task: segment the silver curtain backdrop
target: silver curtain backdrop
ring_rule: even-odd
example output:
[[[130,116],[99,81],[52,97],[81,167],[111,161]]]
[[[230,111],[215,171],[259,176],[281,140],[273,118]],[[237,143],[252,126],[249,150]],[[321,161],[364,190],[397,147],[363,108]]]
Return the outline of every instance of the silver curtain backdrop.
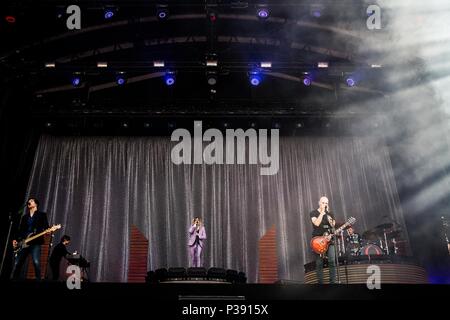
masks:
[[[355,227],[360,232],[373,227],[388,217],[405,227],[387,147],[382,141],[364,137],[280,137],[280,167],[277,175],[261,176],[258,165],[173,165],[170,158],[171,150],[175,143],[170,141],[170,137],[65,137],[43,136],[38,145],[26,195],[37,197],[41,202],[41,208],[48,213],[50,223],[60,223],[64,226],[55,236],[56,241],[63,233],[72,236],[71,251],[78,250],[91,262],[91,281],[126,282],[129,257],[129,237],[131,225],[136,225],[149,240],[148,267],[151,271],[161,267],[188,267],[187,230],[192,218],[197,215],[203,218],[208,238],[205,251],[205,267],[224,267],[246,272],[249,282],[258,282],[258,241],[270,227],[276,226],[280,279],[303,281],[303,265],[312,260],[309,244],[311,232],[310,211],[316,208],[321,195],[329,196],[331,210],[335,213],[338,222],[353,216],[357,219]]]

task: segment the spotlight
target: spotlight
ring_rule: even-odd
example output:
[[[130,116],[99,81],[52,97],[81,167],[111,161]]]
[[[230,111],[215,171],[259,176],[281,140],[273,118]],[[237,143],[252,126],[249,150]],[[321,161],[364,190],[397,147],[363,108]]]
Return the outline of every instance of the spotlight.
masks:
[[[55,14],[57,18],[57,19],[61,19],[65,16],[66,12],[66,10],[64,6],[57,6],[55,10]]]
[[[172,122],[168,122],[168,124],[167,124],[169,129],[174,129],[176,127],[176,123],[171,121]]]
[[[302,78],[302,82],[304,86],[310,86],[312,84],[312,80],[310,76],[308,75],[304,75]]]
[[[267,6],[259,6],[256,11],[257,17],[261,20],[265,20],[269,18],[270,14],[269,10]]]
[[[5,21],[10,24],[14,24],[16,21],[16,17],[12,15],[7,15],[9,16],[5,16]]]
[[[169,14],[168,6],[166,5],[158,5],[156,11],[156,15],[159,20],[166,20],[168,18]]]
[[[214,11],[209,11],[208,14],[209,19],[211,23],[215,23],[217,20],[217,13]]]
[[[354,78],[350,76],[345,79],[347,80],[345,80],[348,87],[354,87],[356,84],[356,82]]]
[[[311,16],[315,17],[316,18],[320,18],[322,15],[324,7],[322,5],[316,4],[312,4],[310,8],[310,12]]]
[[[79,87],[81,84],[81,75],[79,74],[74,74],[72,77],[71,82],[73,87]]]
[[[121,122],[121,127],[125,129],[126,129],[130,126],[129,125],[127,122],[123,122],[122,124]]]
[[[118,10],[118,8],[113,6],[108,6],[104,8],[104,19],[107,20],[112,19],[114,17]]]
[[[207,81],[208,85],[213,86],[217,84],[217,73],[212,71],[211,72],[207,72]]]
[[[50,122],[46,122],[45,125],[46,128],[50,128],[54,125]]]
[[[176,79],[175,77],[175,73],[173,72],[166,72],[165,75],[164,80],[165,78],[165,83],[167,86],[171,86],[175,84]]]
[[[116,83],[120,86],[125,85],[127,81],[126,76],[124,72],[119,72],[118,74],[117,72],[116,79]]]
[[[159,67],[157,68],[163,67],[165,66],[165,62],[163,61],[154,61],[153,64],[154,67]]]
[[[251,85],[253,86],[257,86],[261,83],[262,79],[262,78],[259,72],[255,71],[253,71],[249,73],[249,80]]]

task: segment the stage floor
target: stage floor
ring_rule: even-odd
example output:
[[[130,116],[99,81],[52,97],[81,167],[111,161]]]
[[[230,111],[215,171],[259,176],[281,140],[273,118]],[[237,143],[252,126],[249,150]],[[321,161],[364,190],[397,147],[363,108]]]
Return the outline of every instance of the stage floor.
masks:
[[[380,289],[370,289],[364,284],[319,285],[315,284],[301,284],[294,282],[283,282],[279,284],[219,284],[195,282],[183,283],[174,282],[153,284],[139,283],[82,283],[81,288],[69,290],[65,282],[45,282],[26,281],[14,282],[7,281],[0,283],[3,293],[8,292],[8,295],[18,297],[26,293],[33,296],[37,299],[44,298],[52,298],[57,299],[65,297],[92,299],[111,298],[138,298],[145,297],[149,301],[156,300],[163,301],[216,300],[257,301],[281,301],[355,299],[359,300],[388,299],[402,299],[410,297],[419,298],[432,296],[439,291],[444,291],[448,298],[450,294],[450,285],[420,284],[382,284]]]
[[[425,307],[431,298],[434,304],[438,301],[443,306],[450,295],[450,285],[382,285],[380,290],[370,290],[364,285],[357,284],[349,285],[313,285],[289,283],[283,284],[177,284],[173,283],[159,284],[103,283],[86,283],[78,290],[69,290],[65,283],[37,282],[5,282],[0,284],[3,301],[8,308],[17,311],[31,307],[29,303],[31,298],[34,306],[42,306],[42,313],[48,318],[47,312],[77,318],[91,318],[99,314],[103,320],[107,317],[131,319],[137,318],[148,319],[298,319],[311,316],[311,310],[321,311],[325,308],[339,312],[343,308],[352,314],[366,315],[371,313],[380,315],[387,312],[393,317],[396,313],[400,319],[407,312],[416,314]],[[399,301],[397,300],[413,300],[418,302]]]

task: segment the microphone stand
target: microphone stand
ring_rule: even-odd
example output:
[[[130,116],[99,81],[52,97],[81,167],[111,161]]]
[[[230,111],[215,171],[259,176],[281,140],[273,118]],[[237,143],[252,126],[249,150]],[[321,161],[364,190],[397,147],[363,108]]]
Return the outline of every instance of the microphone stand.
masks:
[[[48,280],[49,278],[49,269],[51,269],[50,266],[50,258],[52,251],[53,244],[54,234],[52,231],[51,233],[48,246],[48,251],[46,265],[45,279]],[[53,270],[50,270],[51,274],[50,276],[52,280],[53,278]]]
[[[10,223],[9,225],[8,234],[6,238],[6,242],[4,247],[2,259],[0,267],[0,276],[2,275],[4,263],[5,261],[6,255],[10,240],[11,232],[13,224],[13,217],[12,212],[9,212],[9,219]]]
[[[333,225],[332,229],[334,240],[335,261],[337,277],[337,283],[339,284],[341,283],[340,279],[339,262],[338,252],[337,245],[337,236],[335,233],[335,228]]]

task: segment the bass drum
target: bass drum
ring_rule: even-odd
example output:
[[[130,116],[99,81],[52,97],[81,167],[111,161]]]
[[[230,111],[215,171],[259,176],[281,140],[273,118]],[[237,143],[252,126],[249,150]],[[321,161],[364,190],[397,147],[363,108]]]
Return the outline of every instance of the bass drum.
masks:
[[[379,246],[375,244],[366,244],[360,248],[359,255],[383,255],[384,253],[383,249]]]

